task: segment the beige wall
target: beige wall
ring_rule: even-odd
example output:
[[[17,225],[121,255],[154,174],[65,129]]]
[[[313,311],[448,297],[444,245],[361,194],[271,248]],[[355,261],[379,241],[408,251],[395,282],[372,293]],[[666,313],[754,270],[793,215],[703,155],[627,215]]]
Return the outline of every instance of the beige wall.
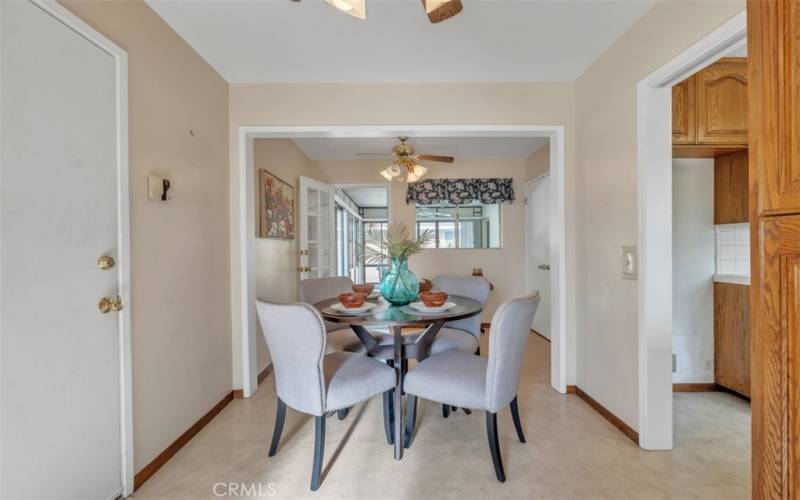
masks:
[[[230,143],[238,145],[238,127],[245,126],[316,125],[434,125],[438,124],[479,125],[564,125],[566,137],[566,186],[573,186],[573,83],[448,83],[444,84],[331,84],[265,85],[234,84],[230,86]],[[241,388],[241,338],[240,303],[238,194],[239,170],[238,147],[230,147],[231,185],[231,277],[234,387]],[[567,189],[567,256],[568,280],[572,280],[570,262],[572,258],[572,191]],[[568,325],[568,352],[571,347],[571,319]],[[575,314],[568,308],[568,319]],[[571,372],[567,378],[572,383]]]
[[[550,151],[549,144],[546,144],[539,149],[533,152],[525,161],[525,172],[524,179],[526,182],[542,175],[549,171],[550,167]]]
[[[129,114],[132,268],[132,300],[134,467],[137,472],[177,438],[231,390],[231,370],[228,217],[228,84],[142,1],[67,1],[60,3],[128,52],[129,68]],[[147,175],[154,172],[173,180],[174,198],[166,204],[147,200]]]
[[[575,329],[577,333],[577,383],[586,392],[633,428],[638,429],[638,282],[622,280],[620,276],[621,245],[637,244],[637,171],[636,88],[637,82],[742,10],[744,1],[661,1],[656,4],[575,82],[575,96],[577,136],[575,185],[577,248],[577,313]]]
[[[260,298],[277,301],[294,301],[298,299],[298,274],[295,268],[299,265],[298,258],[297,239],[287,240],[255,238],[255,252],[256,258],[255,273],[256,295]],[[306,176],[323,182],[327,180],[317,163],[308,158],[290,139],[259,139],[254,142],[254,165],[257,181],[259,169],[264,169],[294,186],[297,194],[300,176]],[[271,362],[263,336],[258,325],[257,345],[258,349],[258,368],[260,372]],[[257,210],[255,221],[259,221],[259,215]],[[259,198],[257,192],[254,198],[258,203]]]
[[[524,185],[525,161],[506,159],[458,159],[452,164],[427,163],[429,170],[426,178],[455,178],[512,177],[516,202],[503,204],[501,209],[502,249],[433,249],[425,250],[410,259],[410,269],[420,278],[432,278],[439,274],[469,275],[474,267],[482,268],[486,277],[493,283],[495,287],[483,316],[484,321],[490,321],[495,309],[502,301],[523,294],[525,286],[524,272],[510,272],[514,269],[522,270],[524,250]],[[320,166],[331,183],[381,183],[382,177],[377,173],[386,166],[386,161],[321,161]],[[415,221],[415,205],[405,203],[407,183],[391,183],[390,206],[390,217],[413,228]]]

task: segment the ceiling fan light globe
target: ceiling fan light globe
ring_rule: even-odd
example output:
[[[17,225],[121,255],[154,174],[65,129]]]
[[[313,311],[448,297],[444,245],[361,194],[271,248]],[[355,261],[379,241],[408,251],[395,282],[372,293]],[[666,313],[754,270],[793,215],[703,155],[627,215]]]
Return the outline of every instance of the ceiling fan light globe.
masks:
[[[419,177],[413,172],[409,172],[407,176],[406,180],[408,183],[412,183],[418,181],[419,179]]]
[[[341,11],[353,17],[360,19],[366,19],[366,0],[324,0],[329,4]]]
[[[421,178],[427,173],[428,169],[425,167],[421,165],[418,164],[413,167],[413,173],[417,178]]]
[[[402,170],[400,166],[396,163],[393,163],[386,168],[386,171],[391,174],[392,177],[397,177],[401,175],[402,174]]]
[[[387,181],[391,182],[393,180],[393,176],[388,172],[388,168],[381,171],[380,170],[380,175],[384,177]]]

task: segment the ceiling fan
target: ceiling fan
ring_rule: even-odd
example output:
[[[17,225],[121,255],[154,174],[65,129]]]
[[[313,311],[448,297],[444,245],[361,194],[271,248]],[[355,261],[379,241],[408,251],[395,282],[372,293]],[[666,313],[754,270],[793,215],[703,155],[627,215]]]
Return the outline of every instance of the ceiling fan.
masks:
[[[363,156],[384,156],[393,157],[393,162],[379,173],[389,181],[395,180],[401,182],[404,180],[409,183],[418,181],[426,174],[428,169],[424,166],[418,163],[419,160],[449,163],[453,163],[454,159],[452,156],[445,156],[415,153],[414,147],[407,143],[409,137],[399,137],[400,144],[394,146],[391,153],[357,153]]]
[[[421,0],[429,20],[432,23],[438,23],[453,17],[462,11],[463,7],[461,0]],[[359,19],[366,19],[366,0],[326,0],[327,3],[348,14]]]

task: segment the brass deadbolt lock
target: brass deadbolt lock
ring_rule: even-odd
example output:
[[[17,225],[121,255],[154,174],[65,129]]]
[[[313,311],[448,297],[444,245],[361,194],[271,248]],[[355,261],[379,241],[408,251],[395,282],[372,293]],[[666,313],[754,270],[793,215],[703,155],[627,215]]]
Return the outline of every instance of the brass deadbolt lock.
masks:
[[[97,264],[99,269],[103,270],[107,270],[113,268],[116,263],[113,257],[105,255],[102,255],[98,260]]]

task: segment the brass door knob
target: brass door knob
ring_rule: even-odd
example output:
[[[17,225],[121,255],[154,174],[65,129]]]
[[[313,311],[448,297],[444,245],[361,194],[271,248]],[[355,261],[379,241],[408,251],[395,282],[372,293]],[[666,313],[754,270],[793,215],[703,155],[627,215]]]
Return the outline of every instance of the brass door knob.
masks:
[[[98,268],[102,270],[107,270],[113,268],[115,265],[115,261],[113,257],[104,255],[98,259]]]
[[[102,314],[106,314],[112,311],[116,312],[123,309],[123,303],[121,297],[112,298],[107,296],[100,299],[98,304],[98,308]]]

